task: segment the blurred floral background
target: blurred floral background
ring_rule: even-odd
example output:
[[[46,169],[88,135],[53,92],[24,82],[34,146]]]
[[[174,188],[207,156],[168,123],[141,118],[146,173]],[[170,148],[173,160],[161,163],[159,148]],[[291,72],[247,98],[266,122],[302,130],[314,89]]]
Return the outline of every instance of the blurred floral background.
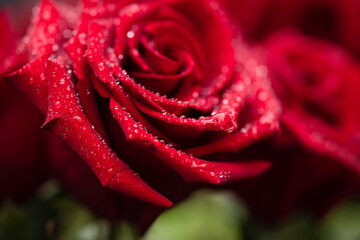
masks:
[[[256,169],[239,181],[215,187],[209,184],[186,183],[172,169],[164,168],[155,160],[155,168],[160,170],[149,175],[142,172],[141,167],[148,168],[146,152],[128,145],[119,148],[117,153],[128,147],[129,155],[125,152],[121,157],[130,159],[139,157],[141,175],[153,185],[159,184],[159,188],[176,204],[170,208],[150,207],[137,200],[121,196],[101,187],[94,175],[72,150],[44,130],[38,131],[44,119],[28,101],[1,80],[0,85],[0,173],[0,240],[23,239],[35,240],[42,239],[81,240],[99,239],[104,240],[221,240],[360,240],[360,139],[360,46],[360,0],[220,0],[208,1],[210,6],[225,15],[231,21],[231,27],[241,34],[248,50],[240,49],[240,55],[256,59],[255,76],[269,78],[283,110],[279,122],[282,131],[256,139],[255,143],[236,153],[219,154],[210,150],[214,145],[204,150],[212,152],[204,157],[209,161],[263,159],[272,164],[267,172],[267,165],[254,165]],[[12,1],[0,0],[1,60],[9,57],[16,47],[11,39],[20,39],[26,33],[32,14],[38,14],[37,2],[21,0]],[[125,62],[124,68],[133,72],[132,62]],[[74,33],[66,29],[63,34],[69,39]],[[131,39],[135,33],[129,30],[127,37]],[[101,5],[94,1],[88,1],[97,8]],[[54,44],[52,49],[55,53],[60,46]],[[75,1],[63,1],[73,7]],[[116,215],[125,211],[125,219]],[[197,9],[200,20],[202,9]],[[100,101],[99,106],[105,106],[105,101]],[[272,97],[267,95],[263,98],[267,100]],[[299,79],[305,83],[295,83]]]

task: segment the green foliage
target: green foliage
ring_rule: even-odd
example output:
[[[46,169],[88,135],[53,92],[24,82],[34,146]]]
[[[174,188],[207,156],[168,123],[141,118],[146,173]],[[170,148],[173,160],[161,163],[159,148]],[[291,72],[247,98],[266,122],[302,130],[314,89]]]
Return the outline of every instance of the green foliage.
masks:
[[[163,240],[264,240],[360,240],[360,201],[352,201],[341,205],[331,211],[323,220],[317,221],[303,215],[299,215],[281,225],[273,226],[262,224],[248,216],[246,209],[239,199],[230,191],[210,190],[201,190],[194,193],[186,200],[163,212],[155,221],[141,239],[135,227],[126,221],[111,222],[95,217],[91,212],[78,202],[61,191],[55,182],[48,182],[38,193],[35,198],[23,205],[19,206],[8,201],[2,205],[0,213],[0,240],[48,240]]]
[[[360,203],[354,201],[342,205],[335,209],[327,215],[322,226],[319,228],[321,239],[332,240],[360,240]]]
[[[146,234],[143,240],[166,240],[170,239],[175,240],[220,240],[224,239],[231,240],[241,240],[241,221],[244,217],[244,211],[241,205],[233,194],[226,192],[219,192],[203,190],[195,193],[188,199],[173,208],[167,210],[162,214],[157,219]]]

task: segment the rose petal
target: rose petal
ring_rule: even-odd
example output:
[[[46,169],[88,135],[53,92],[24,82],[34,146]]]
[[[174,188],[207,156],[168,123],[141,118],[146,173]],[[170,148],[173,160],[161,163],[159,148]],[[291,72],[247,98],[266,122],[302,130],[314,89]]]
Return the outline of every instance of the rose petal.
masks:
[[[221,184],[239,179],[258,175],[270,167],[269,162],[262,162],[246,163],[240,162],[230,163],[210,162],[192,157],[184,153],[173,148],[172,146],[166,145],[144,130],[116,101],[114,98],[111,98],[110,104],[110,108],[115,118],[122,128],[129,141],[134,141],[144,147],[149,148],[161,159],[179,173],[183,178],[189,182],[205,182],[217,184]]]
[[[71,82],[71,76],[67,73],[66,68],[54,60],[48,60],[48,67],[49,95],[49,109],[47,119],[44,125],[58,136],[67,142],[70,147],[74,149],[93,171],[103,186],[105,186],[125,194],[156,205],[165,206],[172,206],[170,202],[150,187],[133,172],[116,156],[93,128],[86,118],[80,107],[79,103],[77,102],[73,84]],[[78,129],[82,129],[80,135]]]

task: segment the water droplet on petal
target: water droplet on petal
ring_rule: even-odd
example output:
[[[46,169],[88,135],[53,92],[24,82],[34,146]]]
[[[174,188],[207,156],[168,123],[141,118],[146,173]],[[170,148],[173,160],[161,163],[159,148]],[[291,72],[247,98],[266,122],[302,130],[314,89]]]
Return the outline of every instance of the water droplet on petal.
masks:
[[[55,107],[59,109],[61,106],[61,105],[60,101],[57,101],[54,103]]]
[[[52,50],[55,52],[59,50],[59,45],[55,44],[52,46]]]
[[[130,39],[134,37],[135,35],[135,33],[134,32],[130,30],[130,31],[127,32],[127,37]]]
[[[87,34],[85,33],[80,33],[78,36],[78,37],[80,44],[84,45],[88,42],[86,42],[87,40]]]
[[[101,61],[98,65],[99,71],[103,71],[105,69],[103,61],[102,63]]]
[[[74,116],[73,119],[80,124],[83,124],[84,122],[83,118],[82,118],[79,116]]]

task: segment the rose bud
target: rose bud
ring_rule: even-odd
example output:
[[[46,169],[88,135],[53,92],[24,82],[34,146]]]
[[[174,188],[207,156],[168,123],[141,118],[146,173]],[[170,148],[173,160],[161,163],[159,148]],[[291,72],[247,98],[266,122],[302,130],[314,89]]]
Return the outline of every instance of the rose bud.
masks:
[[[360,88],[360,66],[346,52],[327,42],[305,36],[292,29],[288,29],[273,34],[267,38],[264,44],[267,52],[266,59],[270,72],[273,87],[282,104],[283,112],[281,118],[282,134],[269,139],[268,150],[263,149],[266,155],[273,160],[273,168],[259,179],[244,195],[251,206],[258,214],[270,219],[287,217],[296,208],[306,208],[321,216],[335,204],[359,190],[360,156],[360,108],[357,103],[360,99],[358,92]]]
[[[99,198],[113,201],[113,205],[122,209],[121,214],[128,212],[127,206],[137,199],[157,206],[168,207],[184,192],[183,188],[196,186],[185,182],[220,184],[257,176],[269,168],[270,162],[261,160],[217,159],[207,160],[205,156],[217,153],[236,152],[251,144],[271,135],[278,130],[279,105],[271,88],[267,76],[258,72],[265,67],[260,66],[216,2],[201,0],[152,1],[140,3],[130,3],[126,1],[84,1],[78,6],[44,0],[34,12],[33,20],[8,69],[14,70],[5,77],[10,84],[27,96],[47,117],[43,127],[48,129],[70,146],[83,162],[71,162],[72,156],[50,160],[56,175],[74,193],[81,199],[86,199],[88,206],[95,206],[91,199],[101,202],[94,193],[102,192]],[[56,143],[49,152],[56,155],[59,148]],[[160,191],[165,197],[150,186]]]
[[[9,198],[17,202],[21,202],[27,199],[33,192],[45,179],[45,167],[43,155],[43,136],[39,129],[44,119],[42,115],[30,102],[8,85],[4,79],[0,77],[0,167],[0,203],[5,199]],[[10,23],[5,12],[0,12],[0,65],[6,64],[5,57],[10,54],[14,49],[14,44],[17,39],[10,26]],[[3,73],[4,69],[0,67],[0,72]]]

